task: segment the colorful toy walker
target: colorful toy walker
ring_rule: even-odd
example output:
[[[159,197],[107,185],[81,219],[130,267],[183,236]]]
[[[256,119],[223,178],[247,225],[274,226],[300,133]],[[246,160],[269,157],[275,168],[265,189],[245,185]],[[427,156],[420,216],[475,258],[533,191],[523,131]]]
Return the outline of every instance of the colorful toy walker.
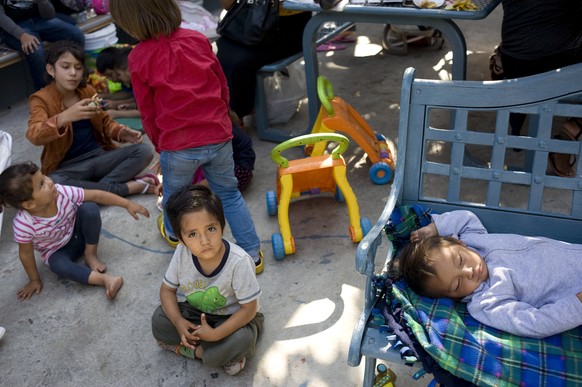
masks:
[[[278,215],[278,219],[281,233],[273,233],[271,239],[275,259],[282,260],[285,256],[296,252],[295,242],[290,230],[289,215],[289,207],[291,199],[310,194],[318,194],[326,192],[334,194],[337,201],[346,201],[350,223],[349,231],[352,242],[359,242],[367,232],[371,230],[372,226],[368,218],[360,218],[358,205],[356,197],[346,178],[346,167],[345,162],[341,154],[348,148],[349,142],[348,138],[340,134],[330,133],[318,133],[304,135],[285,141],[274,148],[271,153],[272,159],[279,165],[277,173],[277,192],[269,191],[266,194],[267,207],[269,215]],[[330,154],[309,157],[290,161],[280,154],[289,148],[331,141],[339,143]]]
[[[369,176],[373,183],[380,185],[389,183],[393,177],[394,165],[393,158],[385,137],[380,134],[376,134],[356,110],[340,97],[334,97],[332,87],[327,78],[318,76],[318,95],[322,105],[311,133],[326,133],[341,132],[351,137],[366,153],[372,165],[369,172]],[[318,156],[323,154],[327,145],[325,141],[305,148],[306,155]]]

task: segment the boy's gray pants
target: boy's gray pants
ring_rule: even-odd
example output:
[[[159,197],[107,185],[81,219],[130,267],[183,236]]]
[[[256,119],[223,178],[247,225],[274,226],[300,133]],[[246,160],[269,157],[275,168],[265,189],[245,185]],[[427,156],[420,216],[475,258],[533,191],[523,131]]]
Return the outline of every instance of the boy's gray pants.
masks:
[[[220,367],[231,361],[241,360],[244,357],[249,357],[253,355],[255,351],[257,338],[261,333],[263,329],[264,316],[258,312],[253,320],[245,326],[219,341],[213,342],[209,342],[201,341],[200,344],[204,350],[202,360],[204,364],[213,367]],[[152,331],[155,339],[170,345],[180,345],[181,339],[175,327],[165,314],[160,304],[154,312],[152,319]],[[200,324],[200,318],[201,312],[190,305],[186,302],[179,302],[178,305],[181,313],[184,318],[196,324]],[[227,320],[229,316],[221,316],[206,313],[206,318],[210,326],[215,327]]]

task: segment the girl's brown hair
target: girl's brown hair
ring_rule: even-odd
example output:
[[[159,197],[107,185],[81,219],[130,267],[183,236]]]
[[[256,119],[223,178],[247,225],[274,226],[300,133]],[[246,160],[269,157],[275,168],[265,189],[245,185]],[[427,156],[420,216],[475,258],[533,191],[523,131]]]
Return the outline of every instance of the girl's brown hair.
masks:
[[[181,13],[179,8],[174,0],[109,0],[109,6],[110,12],[116,24],[130,35],[140,41],[171,35],[181,24]]]
[[[84,73],[79,87],[85,87],[86,85],[88,70],[85,61],[85,49],[78,43],[73,41],[61,40],[50,45],[46,52],[46,64],[50,65],[54,67],[59,58],[68,52],[77,60],[82,64]],[[46,77],[50,83],[54,80],[50,74],[46,73]]]
[[[433,293],[428,286],[428,280],[432,277],[436,276],[434,265],[435,260],[439,258],[439,253],[443,248],[462,243],[458,240],[450,237],[433,236],[428,238],[423,239],[417,242],[413,242],[403,248],[399,256],[390,262],[389,272],[391,276],[405,279],[409,287],[416,293],[423,296],[434,297],[439,297],[439,295]]]
[[[9,206],[18,209],[22,209],[22,203],[23,203],[32,199],[34,190],[32,183],[32,178],[39,169],[38,166],[31,162],[24,162],[26,163],[16,164],[9,167],[0,174],[0,212],[2,212],[5,206]]]

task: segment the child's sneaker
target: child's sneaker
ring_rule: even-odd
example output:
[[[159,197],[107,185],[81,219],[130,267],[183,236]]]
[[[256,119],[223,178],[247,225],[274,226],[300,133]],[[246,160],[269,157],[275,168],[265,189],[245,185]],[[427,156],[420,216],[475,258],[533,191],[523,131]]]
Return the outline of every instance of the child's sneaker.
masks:
[[[196,348],[192,349],[184,346],[182,345],[177,345],[175,349],[176,353],[185,357],[196,360],[195,352]]]
[[[164,216],[163,212],[161,213],[160,213],[157,219],[157,225],[160,232],[165,241],[169,244],[168,245],[175,249],[178,245],[180,243],[179,240],[175,240],[166,235],[165,231],[164,222]]]
[[[233,376],[237,374],[244,369],[244,368],[246,364],[246,357],[241,360],[237,361],[231,361],[224,365],[224,370],[226,374]]]
[[[256,271],[256,275],[260,274],[263,272],[264,268],[264,262],[262,250],[259,250],[259,260],[257,263],[255,260]]]

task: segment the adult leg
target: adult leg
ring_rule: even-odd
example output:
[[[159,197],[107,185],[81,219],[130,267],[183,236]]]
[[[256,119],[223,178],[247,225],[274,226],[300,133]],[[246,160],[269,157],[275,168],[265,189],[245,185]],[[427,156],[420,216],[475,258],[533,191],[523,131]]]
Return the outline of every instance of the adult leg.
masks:
[[[61,40],[69,40],[77,42],[82,45],[84,45],[85,39],[85,35],[76,25],[57,17],[49,19],[44,19],[40,18],[34,19],[35,23],[35,27],[44,41],[53,42]]]
[[[308,11],[295,15],[281,17],[279,29],[276,37],[267,44],[263,44],[252,46],[246,46],[226,38],[221,37],[217,42],[218,51],[217,56],[227,79],[230,92],[230,106],[241,118],[251,113],[254,106],[254,101],[256,85],[256,73],[262,66],[293,55],[302,50],[302,38],[303,30],[312,15]]]
[[[22,46],[20,40],[7,33],[2,33],[2,37],[5,43],[11,48],[18,51],[22,55],[23,55],[28,65],[35,88],[38,90],[44,87],[48,84],[46,76],[46,70],[45,53],[41,36],[35,28],[34,22],[31,20],[27,20],[18,23],[19,26],[27,33],[36,37],[41,43],[35,51],[29,54],[25,54],[22,50]]]
[[[241,247],[258,263],[259,258],[260,242],[249,210],[237,186],[238,182],[234,174],[234,165],[231,142],[205,147],[211,149],[209,161],[202,164],[203,171],[211,189],[219,196],[222,202],[226,219],[237,244]]]

